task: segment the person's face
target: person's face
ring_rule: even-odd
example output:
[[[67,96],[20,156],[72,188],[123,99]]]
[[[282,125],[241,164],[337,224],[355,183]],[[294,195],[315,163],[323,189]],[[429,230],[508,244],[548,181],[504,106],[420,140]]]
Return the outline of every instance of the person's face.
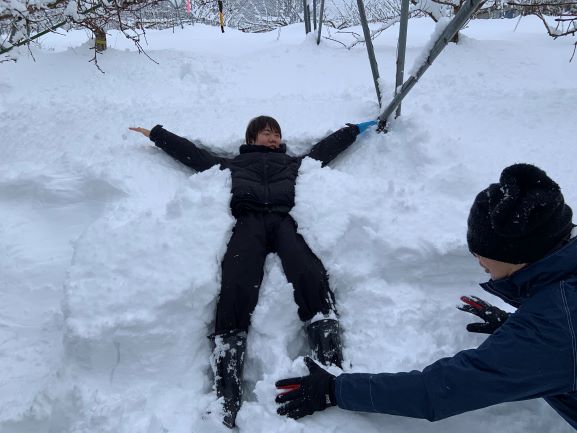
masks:
[[[498,261],[474,254],[474,255],[478,260],[480,266],[484,268],[485,272],[490,274],[492,280],[496,280],[508,277],[517,271],[521,269],[528,264],[514,264]]]
[[[280,146],[281,142],[281,136],[278,132],[274,132],[271,128],[267,126],[262,130],[258,133],[254,144],[267,147],[276,149]]]

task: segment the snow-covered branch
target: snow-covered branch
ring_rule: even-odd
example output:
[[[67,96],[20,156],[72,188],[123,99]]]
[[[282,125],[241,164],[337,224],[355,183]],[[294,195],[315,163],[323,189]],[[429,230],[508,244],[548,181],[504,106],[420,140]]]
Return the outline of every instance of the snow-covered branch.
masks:
[[[2,37],[1,53],[9,52],[14,46],[28,44],[37,37],[61,27],[70,28],[85,28],[91,30],[95,39],[95,51],[99,52],[106,49],[106,30],[112,28],[119,29],[127,38],[132,40],[141,51],[140,40],[144,33],[144,29],[139,24],[139,17],[142,10],[150,5],[158,3],[159,0],[43,0],[1,0],[0,5],[0,33]]]
[[[577,0],[570,1],[564,0],[555,1],[547,0],[512,0],[507,4],[518,9],[522,15],[535,15],[542,21],[548,34],[555,39],[564,36],[573,36],[577,35]],[[575,55],[577,48],[577,40],[574,44],[574,49],[570,60],[572,61]]]

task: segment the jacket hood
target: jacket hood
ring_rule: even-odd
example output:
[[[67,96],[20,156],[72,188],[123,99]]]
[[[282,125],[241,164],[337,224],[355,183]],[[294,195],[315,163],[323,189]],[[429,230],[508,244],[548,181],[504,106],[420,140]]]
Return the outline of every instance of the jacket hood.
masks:
[[[244,144],[240,146],[239,151],[240,154],[247,153],[257,152],[264,153],[286,153],[286,143],[281,143],[279,147],[275,149],[260,145],[248,144]]]
[[[480,284],[483,289],[499,297],[514,307],[519,307],[523,301],[531,297],[541,289],[549,284],[569,278],[577,275],[577,236],[569,240],[567,244],[540,260],[531,264],[515,273],[509,277],[497,280],[491,280],[485,283]]]

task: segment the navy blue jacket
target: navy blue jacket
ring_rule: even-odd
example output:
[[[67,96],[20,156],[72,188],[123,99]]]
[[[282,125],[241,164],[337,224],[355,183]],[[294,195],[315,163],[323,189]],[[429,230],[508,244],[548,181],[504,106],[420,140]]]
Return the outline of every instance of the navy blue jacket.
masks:
[[[231,209],[234,216],[244,211],[267,211],[286,213],[290,211],[294,205],[296,180],[302,160],[307,156],[319,160],[326,165],[354,142],[360,130],[355,124],[339,130],[317,143],[307,155],[297,157],[286,154],[286,147],[283,143],[277,150],[264,146],[245,144],[240,147],[238,155],[232,158],[221,157],[197,146],[193,143],[168,131],[157,125],[150,131],[150,138],[155,144],[177,160],[198,171],[204,171],[216,165],[231,170],[232,190]]]
[[[351,410],[382,413],[426,419],[433,421],[496,404],[542,397],[568,422],[577,430],[577,237],[558,250],[515,273],[511,277],[485,283],[480,285],[487,291],[498,296],[518,309],[503,325],[478,348],[459,352],[455,356],[439,360],[420,371],[400,373],[363,374],[343,374],[336,378],[335,391],[338,407]]]

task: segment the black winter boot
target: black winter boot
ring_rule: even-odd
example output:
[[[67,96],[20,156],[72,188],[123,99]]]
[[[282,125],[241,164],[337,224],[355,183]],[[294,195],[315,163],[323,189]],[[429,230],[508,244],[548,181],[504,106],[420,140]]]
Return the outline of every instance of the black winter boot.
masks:
[[[234,330],[214,337],[215,348],[212,357],[211,362],[215,376],[215,384],[217,397],[224,397],[224,402],[223,409],[224,415],[223,424],[230,428],[234,428],[236,416],[241,406],[242,392],[242,383],[243,365],[246,346],[246,332]]]
[[[343,359],[342,352],[342,344],[340,336],[340,329],[339,322],[334,319],[323,319],[311,323],[306,326],[306,331],[310,346],[317,360],[324,365],[334,365],[341,368]]]

